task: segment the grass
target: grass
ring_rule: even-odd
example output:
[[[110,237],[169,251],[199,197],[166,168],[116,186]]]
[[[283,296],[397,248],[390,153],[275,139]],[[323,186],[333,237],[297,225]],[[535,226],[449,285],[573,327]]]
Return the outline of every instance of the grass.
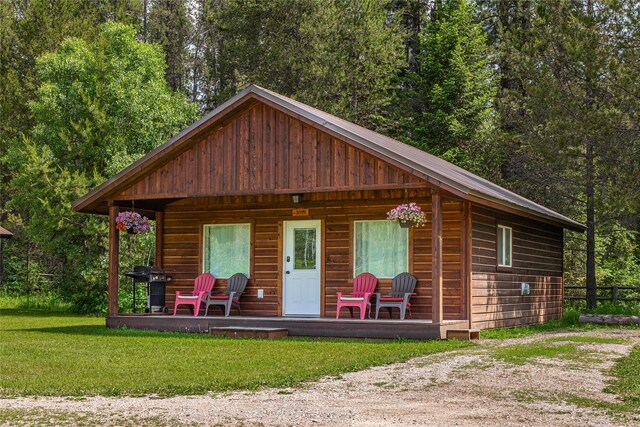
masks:
[[[539,333],[559,330],[563,329],[572,330],[584,330],[594,327],[590,325],[579,324],[580,309],[570,306],[565,308],[564,314],[562,319],[552,321],[542,324],[524,326],[508,328],[503,328],[487,330],[482,330],[481,335],[482,339],[503,339],[518,338],[533,335]]]
[[[566,306],[579,311],[584,314],[588,313],[591,314],[601,314],[624,315],[633,315],[637,316],[640,315],[640,301],[621,301],[617,302],[605,301],[599,301],[597,307],[594,309],[586,309],[586,302],[580,301],[582,302],[574,302],[571,304]]]
[[[237,340],[204,335],[155,332],[105,328],[104,319],[78,316],[63,312],[27,309],[1,309],[0,314],[0,396],[31,395],[58,395],[73,396],[96,395],[157,395],[196,394],[234,390],[253,390],[263,387],[286,388],[324,376],[359,370],[372,366],[404,361],[412,357],[457,349],[473,345],[463,341],[387,341],[290,339],[274,340]]]
[[[491,355],[495,358],[512,364],[521,365],[526,363],[533,359],[541,357],[550,358],[574,359],[578,354],[578,350],[576,346],[572,344],[565,344],[553,345],[548,342],[532,342],[534,343],[519,344],[495,348],[491,351]]]
[[[0,292],[0,309],[12,308],[27,309],[44,309],[54,311],[69,311],[70,305],[62,301],[58,295],[54,293],[41,293],[30,295],[15,294],[4,292]]]
[[[640,408],[640,345],[636,345],[628,355],[618,360],[615,366],[611,369],[611,373],[614,378],[611,385],[605,390],[616,394],[625,402],[636,406],[636,408]]]
[[[615,314],[636,315],[640,314],[640,303],[620,303],[600,302],[597,308],[593,310],[587,310],[583,303],[567,304],[564,309],[564,314],[562,319],[552,321],[542,324],[486,330],[481,331],[481,337],[484,339],[507,339],[524,337],[540,333],[562,330],[573,331],[585,331],[601,329],[630,328],[639,328],[639,325],[604,325],[584,324],[579,322],[580,314],[588,313],[603,314]]]
[[[603,337],[581,336],[565,336],[563,337],[551,338],[546,341],[551,342],[568,342],[583,343],[606,344],[624,344],[629,340],[622,338]]]

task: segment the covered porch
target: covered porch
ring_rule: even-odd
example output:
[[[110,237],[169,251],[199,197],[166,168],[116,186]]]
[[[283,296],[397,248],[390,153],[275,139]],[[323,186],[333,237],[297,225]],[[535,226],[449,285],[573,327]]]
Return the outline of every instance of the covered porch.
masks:
[[[304,193],[296,203],[290,194],[277,195],[191,198],[161,201],[136,198],[135,205],[143,207],[157,222],[155,263],[174,279],[166,288],[166,302],[171,314],[176,291],[188,292],[193,288],[194,278],[204,271],[216,271],[207,248],[207,226],[241,224],[249,230],[247,241],[249,283],[241,299],[242,315],[233,310],[231,317],[222,317],[218,311],[211,310],[208,317],[187,315],[187,309],[179,309],[179,315],[118,313],[119,261],[119,231],[110,227],[109,314],[106,326],[169,331],[205,332],[218,327],[249,327],[286,328],[291,336],[347,337],[358,338],[388,338],[401,337],[415,339],[445,338],[447,330],[469,328],[468,312],[470,280],[464,269],[469,249],[463,236],[469,236],[469,203],[421,184],[406,190],[396,189],[342,192]],[[380,310],[380,319],[351,319],[347,310],[343,310],[340,319],[335,319],[336,292],[349,292],[359,269],[375,268],[370,262],[359,268],[362,247],[358,246],[363,223],[392,227],[405,235],[406,266],[396,272],[408,271],[419,279],[412,300],[412,317],[401,321],[396,309],[391,320],[386,310]],[[294,284],[287,282],[292,265],[287,263],[287,226],[300,223],[307,229],[314,222],[318,223],[316,264],[312,267],[318,274],[317,294],[317,309],[301,314],[293,309],[287,293]],[[397,224],[386,225],[386,212],[403,201],[406,194],[427,211],[428,221],[424,227],[401,230]],[[392,275],[379,275],[376,292],[387,293],[391,290]],[[109,211],[112,224],[117,215],[130,201],[112,201]],[[217,276],[215,289],[220,290],[226,286],[225,274]],[[386,241],[375,241],[380,245],[391,245]]]

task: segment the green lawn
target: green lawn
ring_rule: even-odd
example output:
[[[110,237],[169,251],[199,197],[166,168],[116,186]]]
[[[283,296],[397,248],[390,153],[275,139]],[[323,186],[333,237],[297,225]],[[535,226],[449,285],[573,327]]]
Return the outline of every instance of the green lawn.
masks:
[[[637,409],[640,408],[640,345],[636,345],[632,351],[626,356],[620,359],[611,371],[615,379],[607,390],[618,395],[624,402],[635,405]]]
[[[106,329],[103,318],[84,317],[46,310],[20,309],[1,309],[0,314],[0,395],[136,395],[154,393],[162,395],[203,393],[207,391],[219,391],[291,386],[327,375],[334,375],[378,365],[407,360],[412,357],[446,351],[472,345],[462,341],[375,341],[290,339],[276,340],[237,340],[201,335]]]

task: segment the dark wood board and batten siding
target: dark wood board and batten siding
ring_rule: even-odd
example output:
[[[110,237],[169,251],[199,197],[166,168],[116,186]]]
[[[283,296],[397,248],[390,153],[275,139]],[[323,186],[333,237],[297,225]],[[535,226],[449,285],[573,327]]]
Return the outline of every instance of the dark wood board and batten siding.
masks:
[[[503,327],[542,322],[560,318],[562,314],[563,300],[563,230],[558,227],[473,205],[472,210],[472,317],[474,327],[482,328]],[[512,267],[497,267],[497,228],[498,224],[511,227],[513,231]],[[521,295],[521,282],[530,283],[531,295]]]
[[[292,193],[313,191],[320,192],[390,188],[425,187],[424,181],[398,168],[300,121],[264,104],[257,103],[241,113],[234,119],[213,131],[195,145],[148,174],[118,196],[121,200],[132,199],[236,195]]]
[[[323,262],[322,315],[329,317],[335,316],[336,295],[337,291],[347,291],[352,287],[353,271],[353,222],[359,220],[385,220],[387,211],[402,201],[402,190],[378,190],[373,191],[338,193],[312,193],[305,196],[304,206],[309,210],[309,217],[292,217],[292,209],[299,206],[292,204],[289,196],[281,195],[188,199],[168,205],[164,217],[164,245],[162,259],[165,270],[174,275],[174,282],[167,288],[167,300],[170,306],[176,290],[187,290],[193,286],[193,279],[201,270],[202,249],[201,234],[202,225],[207,223],[252,222],[253,255],[251,277],[243,303],[243,315],[281,316],[281,284],[282,221],[301,219],[321,219],[323,223]],[[461,237],[462,214],[461,203],[456,201],[443,201],[443,302],[445,319],[461,319],[464,313],[463,287],[462,282]],[[429,222],[426,226],[412,230],[410,234],[410,267],[419,280],[416,294],[412,299],[414,318],[429,319],[431,315],[431,227]],[[417,201],[430,213],[430,200],[428,190],[411,190],[412,199]],[[390,291],[391,279],[381,279],[377,290]],[[264,289],[264,298],[257,299],[257,289]],[[224,287],[226,283],[222,280],[215,286]]]

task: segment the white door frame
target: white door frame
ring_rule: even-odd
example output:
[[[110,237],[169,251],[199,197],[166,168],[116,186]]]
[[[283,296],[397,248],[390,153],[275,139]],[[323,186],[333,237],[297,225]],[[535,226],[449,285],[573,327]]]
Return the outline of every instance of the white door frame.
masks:
[[[322,310],[322,267],[323,261],[321,256],[322,252],[322,220],[290,220],[288,221],[283,221],[283,243],[282,264],[283,268],[282,275],[283,280],[282,287],[282,315],[296,317],[320,317]],[[317,280],[317,289],[313,289],[317,292],[317,310],[315,310],[303,313],[297,312],[296,308],[287,307],[287,279],[293,277],[291,274],[295,274],[294,266],[295,258],[293,252],[295,243],[292,238],[293,228],[316,228],[316,267],[313,280]],[[297,270],[303,272],[306,270]]]

